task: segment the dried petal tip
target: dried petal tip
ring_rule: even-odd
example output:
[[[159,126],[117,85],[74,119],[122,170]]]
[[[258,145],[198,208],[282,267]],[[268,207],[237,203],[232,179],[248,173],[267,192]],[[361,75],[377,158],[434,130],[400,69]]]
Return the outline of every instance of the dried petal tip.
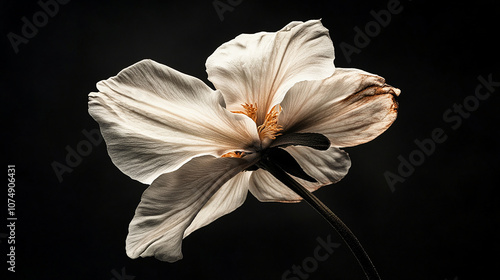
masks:
[[[372,86],[376,88],[373,94],[373,95],[390,94],[394,96],[394,97],[398,97],[400,95],[401,91],[400,89],[393,87],[387,84],[384,84],[381,86]],[[366,88],[368,88],[373,87],[371,86],[370,86]]]
[[[393,94],[395,96],[399,96],[401,92],[402,91],[398,88],[393,87],[387,84],[384,84],[386,85],[384,86],[389,88],[389,93]]]

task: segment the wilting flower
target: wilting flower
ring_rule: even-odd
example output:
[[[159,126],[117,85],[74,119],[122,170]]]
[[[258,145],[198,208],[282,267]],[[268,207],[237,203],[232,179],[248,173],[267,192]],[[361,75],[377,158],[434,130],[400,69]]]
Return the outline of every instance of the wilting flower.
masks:
[[[116,76],[97,84],[98,92],[89,94],[89,112],[99,123],[112,161],[123,173],[149,186],[145,191],[130,226],[126,244],[127,254],[133,258],[148,256],[171,262],[182,258],[181,245],[184,237],[239,207],[244,201],[249,190],[259,201],[298,202],[301,198],[259,165],[263,159],[277,161],[281,167],[311,191],[336,182],[345,176],[350,166],[350,158],[338,147],[349,147],[370,141],[388,128],[396,118],[397,108],[395,96],[399,95],[399,90],[387,85],[383,78],[357,69],[334,68],[334,49],[327,30],[317,19],[305,22],[292,22],[276,33],[243,34],[219,47],[206,61],[208,79],[215,85],[215,91],[197,79],[150,60],[143,60],[123,70]]]

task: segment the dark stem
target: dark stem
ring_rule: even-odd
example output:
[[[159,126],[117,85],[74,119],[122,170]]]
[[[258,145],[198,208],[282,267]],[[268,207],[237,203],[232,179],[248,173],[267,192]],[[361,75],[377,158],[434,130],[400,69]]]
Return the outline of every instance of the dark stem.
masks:
[[[318,212],[324,217],[339,234],[348,246],[360,264],[368,280],[380,280],[380,277],[369,257],[358,240],[349,228],[324,204],[315,196],[303,186],[291,177],[279,166],[267,160],[262,160],[259,164],[264,169],[268,171],[280,181],[299,195],[313,207]]]

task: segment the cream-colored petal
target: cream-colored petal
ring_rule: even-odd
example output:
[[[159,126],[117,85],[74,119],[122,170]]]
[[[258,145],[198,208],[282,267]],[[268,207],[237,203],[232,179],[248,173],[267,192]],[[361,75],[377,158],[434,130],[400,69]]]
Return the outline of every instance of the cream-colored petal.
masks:
[[[201,156],[193,159],[174,172],[164,174],[157,178],[143,194],[134,217],[129,226],[129,232],[126,242],[126,251],[128,256],[132,258],[152,256],[164,261],[173,262],[182,258],[181,246],[186,230],[203,208],[220,189],[225,184],[240,172],[249,166],[253,162],[239,158],[215,158],[211,156]],[[242,197],[234,197],[236,201],[240,201]],[[226,205],[233,204],[225,201]]]
[[[400,90],[386,84],[382,77],[357,69],[347,69],[337,68],[334,74],[330,77],[321,81],[307,81],[298,83],[290,89],[281,104],[283,109],[278,121],[286,132],[311,132],[323,134],[329,138],[333,146],[342,147],[353,146],[367,142],[384,132],[396,119],[398,105],[395,98],[400,94]]]
[[[213,91],[200,80],[150,60],[143,60],[123,70],[116,76],[97,84],[99,92],[89,94],[89,113],[98,122],[112,160],[120,170],[134,179],[149,184],[161,174],[175,170],[195,156],[210,155],[219,156],[229,151],[247,149],[260,140],[253,121],[244,115],[231,113],[220,105],[222,97],[217,91]]]
[[[239,172],[235,177],[231,179],[220,188],[203,207],[189,226],[184,233],[184,238],[196,230],[212,222],[222,216],[232,212],[244,203],[248,191],[249,179],[252,172]]]
[[[250,179],[249,191],[261,202],[299,202],[302,198],[285,185],[282,183],[271,174],[267,171],[262,169],[257,170],[252,172]],[[292,177],[296,179],[296,177]]]
[[[327,151],[322,151],[303,146],[290,146],[284,149],[293,156],[307,174],[316,179],[319,183],[312,183],[307,185],[310,191],[315,190],[322,186],[336,183],[342,179],[347,174],[350,167],[351,163],[348,153],[336,147],[332,146]]]
[[[241,105],[245,103],[252,104],[257,104],[258,109],[257,116],[257,124],[262,124],[266,113],[275,105],[280,102],[288,90],[296,83],[300,81],[322,79],[331,75],[334,71],[334,48],[327,29],[323,26],[319,20],[311,20],[306,22],[292,22],[276,33],[261,32],[254,34],[243,34],[219,47],[207,60],[206,65],[209,80],[223,93],[228,110],[237,111],[242,110]]]
[[[335,147],[331,147],[325,151],[316,150],[312,148],[301,146],[290,146],[284,149],[289,152],[299,164],[306,173],[318,181],[313,183],[294,176],[290,176],[312,192],[323,186],[329,185],[340,181],[347,173],[351,165],[349,157],[347,153]],[[250,181],[249,191],[260,201],[265,202],[299,202],[302,198],[286,186],[279,181],[267,171],[260,169],[253,172]]]

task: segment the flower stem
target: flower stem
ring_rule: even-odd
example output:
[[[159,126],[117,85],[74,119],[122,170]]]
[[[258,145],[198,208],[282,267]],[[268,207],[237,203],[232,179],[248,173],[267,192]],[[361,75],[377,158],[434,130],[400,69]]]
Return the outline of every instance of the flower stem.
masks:
[[[329,222],[332,227],[337,231],[356,258],[363,270],[368,280],[381,280],[372,262],[357,238],[352,232],[332,211],[307,189],[287,174],[282,168],[270,161],[262,161],[260,163],[264,169],[268,171],[280,181],[299,195],[306,201]]]

